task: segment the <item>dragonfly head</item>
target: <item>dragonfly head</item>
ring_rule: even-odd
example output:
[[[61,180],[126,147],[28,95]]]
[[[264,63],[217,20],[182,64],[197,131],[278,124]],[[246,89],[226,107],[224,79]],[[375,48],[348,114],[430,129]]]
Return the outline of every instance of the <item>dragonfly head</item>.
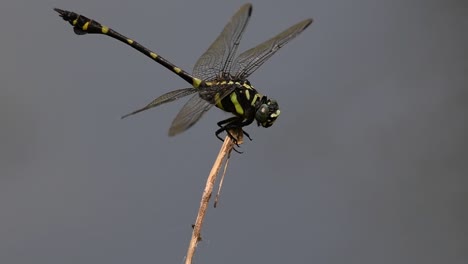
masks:
[[[279,106],[276,100],[271,99],[267,99],[266,96],[263,96],[260,102],[260,104],[256,111],[255,118],[256,119],[259,126],[268,127],[272,126],[275,121],[280,114]]]

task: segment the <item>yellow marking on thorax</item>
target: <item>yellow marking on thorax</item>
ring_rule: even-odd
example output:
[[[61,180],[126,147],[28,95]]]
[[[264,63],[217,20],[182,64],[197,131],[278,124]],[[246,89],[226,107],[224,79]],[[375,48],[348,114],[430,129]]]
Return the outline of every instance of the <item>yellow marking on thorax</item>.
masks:
[[[256,95],[255,93],[253,100],[251,101],[251,105],[254,106],[257,100],[262,97],[261,95],[257,93]]]
[[[156,53],[152,52],[150,52],[150,56],[154,59],[156,59],[158,56]]]
[[[88,27],[90,23],[89,21],[85,23],[82,28],[85,32],[86,31],[88,30]]]
[[[230,98],[234,106],[236,111],[239,115],[243,115],[244,114],[244,110],[240,104],[237,99],[237,96],[235,92],[233,92],[230,94]]]
[[[202,80],[197,78],[193,78],[193,84],[192,84],[194,88],[198,88],[202,82]]]
[[[250,85],[246,83],[243,83],[242,86],[247,89],[253,89],[253,86]]]
[[[173,68],[173,69],[176,73],[180,73],[182,70],[180,68],[176,67]]]
[[[131,39],[127,39],[128,44],[131,44],[129,45],[133,44],[134,41]]]
[[[101,31],[103,34],[107,34],[109,30],[110,29],[106,26],[102,26]]]
[[[78,20],[79,16],[78,18],[72,21],[73,26],[76,26],[77,22],[78,24]]]
[[[248,89],[245,90],[245,95],[248,101],[249,99],[250,101],[250,93]]]
[[[215,99],[216,105],[217,107],[224,110],[224,108],[221,102],[221,101],[219,93],[216,93],[215,95]]]

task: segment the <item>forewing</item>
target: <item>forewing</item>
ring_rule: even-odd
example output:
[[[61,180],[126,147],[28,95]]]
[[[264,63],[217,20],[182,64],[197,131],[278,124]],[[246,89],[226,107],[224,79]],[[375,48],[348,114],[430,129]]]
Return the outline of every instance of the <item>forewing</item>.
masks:
[[[144,107],[140,109],[134,111],[121,117],[122,119],[127,117],[138,113],[149,109],[160,105],[166,103],[171,102],[183,97],[194,93],[198,91],[196,88],[184,88],[186,89],[181,89],[169,92],[162,95],[157,98]]]
[[[251,15],[252,9],[252,4],[245,4],[237,11],[214,42],[211,45],[203,55],[199,58],[194,67],[193,71],[193,75],[198,78],[205,80],[212,80],[219,76],[221,72],[229,73],[231,68],[232,62],[244,31]]]
[[[233,68],[230,73],[238,79],[244,79],[251,75],[257,69],[283,46],[298,35],[312,23],[312,19],[308,19],[298,23],[294,25],[272,38],[260,44],[255,47],[244,52],[238,56],[235,60],[233,64]]]

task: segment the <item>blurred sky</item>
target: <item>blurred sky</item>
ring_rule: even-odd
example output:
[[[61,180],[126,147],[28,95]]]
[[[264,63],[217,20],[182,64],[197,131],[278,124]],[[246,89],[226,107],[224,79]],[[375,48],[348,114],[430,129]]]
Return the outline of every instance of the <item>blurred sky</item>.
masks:
[[[462,0],[414,1],[394,0],[272,1],[253,1],[254,11],[240,48],[244,50],[269,38],[296,22],[311,17],[315,20],[311,26],[268,61],[249,79],[259,91],[278,100],[283,114],[270,129],[247,127],[254,140],[243,145],[244,154],[232,156],[218,208],[209,210],[194,263],[397,263],[401,264],[430,263],[468,264],[468,51],[468,3]],[[214,108],[190,130],[174,138],[166,136],[170,124],[185,100],[120,120],[120,116],[144,105],[162,93],[187,86],[183,80],[127,46],[104,36],[74,34],[70,25],[57,16],[52,7],[75,11],[97,20],[138,41],[188,71],[216,37],[230,17],[244,2],[238,1],[40,1],[5,0],[0,5],[0,21],[2,25],[0,115],[0,262],[5,264],[44,263],[183,263],[205,180],[221,144],[214,136],[217,122],[228,115]]]

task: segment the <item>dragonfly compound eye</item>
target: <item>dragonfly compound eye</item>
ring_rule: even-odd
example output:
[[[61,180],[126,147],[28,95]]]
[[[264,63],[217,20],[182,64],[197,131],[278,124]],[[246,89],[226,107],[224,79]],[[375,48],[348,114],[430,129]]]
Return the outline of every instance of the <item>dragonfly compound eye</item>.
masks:
[[[268,100],[266,103],[261,105],[257,111],[255,117],[259,125],[263,126],[264,127],[269,127],[273,125],[277,118],[280,114],[280,112],[278,104],[275,100]]]

